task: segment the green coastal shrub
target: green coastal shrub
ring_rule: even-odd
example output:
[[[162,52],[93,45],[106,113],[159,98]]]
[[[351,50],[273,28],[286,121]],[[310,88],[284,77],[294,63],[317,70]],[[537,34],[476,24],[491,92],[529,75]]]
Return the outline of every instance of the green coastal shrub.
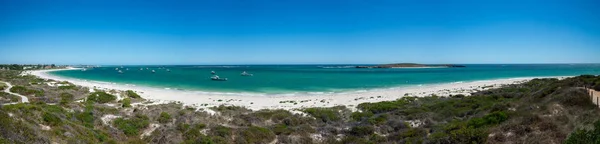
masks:
[[[111,102],[115,100],[116,100],[116,96],[109,94],[105,92],[101,92],[95,92],[89,95],[87,99],[89,101],[100,103],[106,103]]]
[[[74,89],[78,86],[72,85],[67,85],[65,86],[58,86],[58,89],[63,90]]]
[[[308,109],[304,109],[303,111],[312,116],[324,122],[335,121],[340,120],[340,117],[339,117],[337,112],[330,108],[306,108]]]
[[[84,126],[86,127],[93,128],[94,126],[94,120],[93,105],[88,103],[86,106],[85,110],[83,112],[75,113],[75,115],[76,119],[83,123]]]
[[[60,96],[61,99],[59,103],[61,104],[59,105],[65,105],[71,102],[72,100],[73,102],[74,96],[72,94],[68,93],[61,93]]]
[[[494,112],[487,115],[481,118],[473,118],[470,120],[468,122],[467,126],[470,127],[477,128],[489,125],[494,125],[503,122],[508,119],[508,115],[504,112],[500,111],[496,112]]]
[[[113,123],[115,127],[124,132],[125,135],[130,136],[135,136],[139,135],[141,130],[148,127],[149,123],[149,120],[147,116],[138,114],[134,117],[127,119],[123,118],[119,118],[115,119]]]
[[[274,140],[276,136],[273,132],[268,129],[260,127],[254,126],[252,126],[248,128],[241,131],[239,135],[243,138],[241,139],[236,139],[236,141],[240,141],[243,140],[242,144],[243,143],[253,143],[257,144],[262,143],[268,143]]]
[[[593,88],[594,90],[599,91],[600,91],[600,84],[596,84]]]
[[[364,112],[368,112],[367,111],[375,114],[392,111],[399,109],[400,109],[410,102],[415,100],[415,98],[413,97],[404,97],[395,101],[386,101],[374,103],[363,103],[359,104],[357,108],[358,108]]]
[[[212,134],[212,135],[224,138],[229,138],[232,134],[233,133],[231,128],[226,127],[219,125],[217,126],[210,130],[210,131]]]
[[[214,143],[213,140],[200,132],[202,129],[206,128],[206,125],[204,124],[196,124],[192,127],[191,128],[189,124],[182,124],[178,125],[178,130],[182,131],[184,139],[184,143],[192,143],[196,144],[197,143],[202,144],[207,143]]]
[[[354,120],[356,121],[360,121],[364,118],[369,118],[374,115],[372,112],[368,111],[364,112],[353,112],[350,117]]]
[[[23,95],[29,96],[33,95],[37,97],[39,97],[44,96],[44,92],[43,90],[39,90],[27,89],[26,87],[22,86],[14,86],[8,91],[15,93],[17,93]]]
[[[140,98],[142,97],[135,92],[131,90],[127,90],[126,92],[127,96],[129,96],[131,98]]]
[[[122,107],[131,107],[131,99],[129,98],[124,98],[122,101],[123,105],[122,103]]]
[[[595,144],[600,143],[600,121],[596,121],[594,124],[594,129],[592,130],[578,129],[571,133],[565,141],[564,143],[567,144],[578,144],[593,143]]]
[[[42,117],[43,117],[43,121],[45,122],[49,125],[54,126],[58,126],[62,124],[62,120],[58,117],[55,115],[51,113],[45,112]]]
[[[167,123],[171,121],[171,116],[169,114],[165,112],[161,112],[159,117],[158,120],[160,123]]]
[[[361,126],[356,126],[351,128],[350,133],[356,136],[365,136],[373,134],[374,130],[375,129],[371,126],[365,125]]]

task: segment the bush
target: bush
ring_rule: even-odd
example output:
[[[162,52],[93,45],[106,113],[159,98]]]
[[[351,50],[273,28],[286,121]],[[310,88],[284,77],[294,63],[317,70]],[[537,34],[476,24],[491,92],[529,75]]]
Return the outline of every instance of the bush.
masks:
[[[161,112],[159,117],[158,120],[160,123],[167,123],[171,121],[171,116],[169,114],[165,112]]]
[[[369,118],[374,115],[372,112],[368,111],[366,112],[353,112],[350,117],[354,120],[356,121],[360,121],[364,118]]]
[[[268,143],[275,139],[275,134],[271,131],[268,129],[260,127],[254,126],[252,126],[248,128],[242,131],[241,131],[240,135],[246,143],[257,143],[255,144],[262,143]]]
[[[44,91],[40,90],[36,90],[28,89],[22,86],[13,86],[10,90],[10,92],[17,93],[23,95],[29,96],[33,95],[37,97],[45,96],[44,95]]]
[[[74,85],[67,85],[65,86],[58,86],[58,89],[63,90],[74,89],[77,87]]]
[[[594,90],[599,91],[600,91],[600,84],[596,84],[593,88]]]
[[[58,117],[51,113],[45,112],[42,117],[43,117],[43,121],[52,126],[58,126],[62,124],[62,120]]]
[[[149,125],[148,117],[143,115],[138,114],[135,117],[127,119],[122,118],[118,118],[114,120],[114,126],[116,126],[119,130],[123,131],[125,135],[130,136],[135,136],[139,135],[140,130],[141,130],[145,128]]]
[[[131,99],[129,98],[124,98],[122,101],[123,104],[122,107],[131,107]]]
[[[489,114],[481,118],[473,118],[470,120],[468,122],[467,126],[470,127],[477,128],[489,125],[494,125],[503,122],[508,119],[508,117],[506,113],[502,111],[498,111]]]
[[[214,135],[220,137],[227,138],[231,136],[232,134],[232,129],[227,127],[222,126],[218,125],[220,126],[217,126],[212,129],[211,130],[212,135]]]
[[[127,90],[126,92],[127,96],[129,96],[131,98],[141,98],[141,96],[136,93],[135,92],[131,90]]]
[[[75,114],[76,119],[77,119],[82,122],[84,126],[91,128],[93,128],[94,124],[94,116],[92,110],[93,112],[93,106],[91,104],[87,104],[85,109],[84,112],[78,113]]]
[[[380,113],[387,112],[402,108],[402,107],[415,99],[416,98],[410,97],[404,97],[404,98],[396,100],[397,101],[386,101],[374,103],[363,103],[359,104],[357,108],[358,108],[364,111],[368,111],[375,114]]]
[[[72,94],[68,93],[61,93],[60,96],[61,99],[59,103],[61,104],[59,105],[65,105],[72,101],[74,98],[74,96]]]
[[[596,121],[594,124],[594,128],[593,130],[589,130],[579,129],[570,134],[564,143],[567,144],[577,144],[592,143],[596,143],[594,144],[600,143],[600,121]]]
[[[116,100],[116,96],[103,92],[95,92],[91,94],[90,94],[87,99],[89,101],[100,103],[106,103],[111,102],[115,100]]]
[[[211,139],[200,132],[200,131],[206,127],[206,125],[202,124],[197,124],[193,126],[195,127],[189,128],[189,124],[188,126],[186,123],[183,127],[187,127],[185,125],[187,125],[188,128],[181,128],[183,129],[187,129],[183,131],[183,136],[185,139],[185,143],[213,143]]]
[[[350,133],[356,136],[364,136],[373,134],[374,130],[375,129],[371,126],[356,126],[351,128]]]
[[[324,122],[335,121],[340,120],[340,117],[339,117],[337,112],[330,108],[308,108],[303,111],[314,117]]]

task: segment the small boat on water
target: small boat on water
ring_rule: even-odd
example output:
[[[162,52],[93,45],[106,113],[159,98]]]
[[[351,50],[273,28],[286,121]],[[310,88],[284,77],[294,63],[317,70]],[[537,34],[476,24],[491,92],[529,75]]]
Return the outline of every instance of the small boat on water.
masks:
[[[170,69],[165,70],[168,72],[170,72]]]
[[[140,71],[144,70],[142,69],[144,68],[140,68]]]
[[[128,71],[128,68],[125,69]]]
[[[85,68],[80,71],[87,71],[87,69]]]
[[[212,75],[211,80],[218,81],[227,81],[227,78],[221,78],[217,75],[214,76],[213,77]]]
[[[244,70],[241,74],[241,76],[253,76],[253,74],[248,73],[245,71]]]
[[[213,75],[217,73],[215,71],[211,71],[211,75],[212,73]]]
[[[155,70],[152,70],[152,73],[155,73]]]
[[[115,68],[115,70],[118,70],[118,68]]]
[[[124,73],[120,70],[117,72],[121,74]]]

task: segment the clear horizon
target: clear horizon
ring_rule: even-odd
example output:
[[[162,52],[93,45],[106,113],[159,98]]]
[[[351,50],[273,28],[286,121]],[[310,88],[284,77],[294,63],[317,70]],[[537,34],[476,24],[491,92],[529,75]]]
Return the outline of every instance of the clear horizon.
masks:
[[[98,1],[33,0],[29,1],[0,1],[0,63],[11,64],[36,64],[40,63],[66,65],[233,65],[296,64],[383,64],[390,63],[461,64],[600,64],[600,14],[600,2],[588,0],[560,1],[527,0],[523,1],[435,1],[431,2],[339,0],[329,1],[275,1],[267,0],[245,1],[226,0],[222,1],[181,1],[177,3],[162,1],[141,2],[112,0]]]

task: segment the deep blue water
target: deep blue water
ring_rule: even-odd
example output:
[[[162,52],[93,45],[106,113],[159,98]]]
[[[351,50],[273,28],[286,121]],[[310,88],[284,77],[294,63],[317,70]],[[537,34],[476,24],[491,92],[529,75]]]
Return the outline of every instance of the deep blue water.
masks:
[[[452,82],[484,80],[504,78],[556,76],[570,76],[586,74],[600,75],[600,64],[521,64],[517,65],[511,64],[491,64],[489,65],[468,65],[464,68],[415,68],[393,69],[358,69],[351,67],[355,65],[260,65],[196,66],[122,66],[106,66],[90,69],[86,71],[76,70],[50,72],[53,74],[65,77],[128,84],[142,85],[154,87],[215,92],[246,92],[274,94],[296,92],[335,92],[364,89],[393,87],[426,84],[448,83]],[[228,78],[228,81],[210,81],[211,71],[215,71],[220,77]],[[240,76],[241,71],[247,71],[255,76]],[[118,73],[115,68],[121,69],[123,74]],[[168,68],[172,72],[166,72]],[[156,73],[150,71],[155,69]]]

